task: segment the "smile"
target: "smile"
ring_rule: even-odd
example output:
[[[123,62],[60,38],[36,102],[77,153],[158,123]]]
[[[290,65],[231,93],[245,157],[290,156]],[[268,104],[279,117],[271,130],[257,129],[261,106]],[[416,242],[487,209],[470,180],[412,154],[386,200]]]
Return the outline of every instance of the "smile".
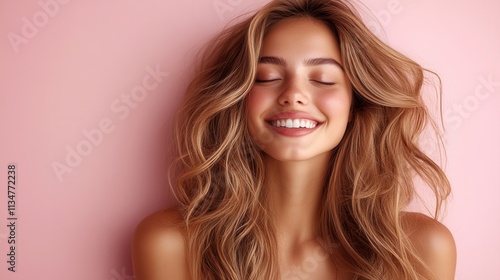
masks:
[[[306,128],[311,129],[316,127],[318,123],[315,121],[310,120],[306,119],[282,119],[280,120],[274,120],[270,121],[270,124],[276,127],[297,128]]]

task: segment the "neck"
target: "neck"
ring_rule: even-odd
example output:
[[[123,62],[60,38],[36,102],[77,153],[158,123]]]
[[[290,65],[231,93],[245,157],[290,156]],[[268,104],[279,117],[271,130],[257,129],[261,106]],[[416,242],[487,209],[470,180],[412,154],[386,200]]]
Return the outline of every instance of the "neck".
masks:
[[[289,244],[309,241],[315,239],[318,235],[318,231],[319,213],[321,200],[330,158],[329,155],[325,154],[306,161],[293,161],[289,162],[279,161],[268,156],[265,161],[266,167],[266,187],[268,191],[271,212],[274,216],[278,240]]]

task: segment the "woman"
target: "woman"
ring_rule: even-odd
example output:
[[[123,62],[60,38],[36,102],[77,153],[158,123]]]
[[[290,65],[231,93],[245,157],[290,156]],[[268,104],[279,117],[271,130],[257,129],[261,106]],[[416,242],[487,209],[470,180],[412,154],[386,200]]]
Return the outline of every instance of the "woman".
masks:
[[[179,114],[175,131],[176,151],[174,192],[180,204],[178,208],[158,212],[144,219],[137,227],[132,246],[135,280],[173,279],[454,279],[456,253],[453,238],[448,229],[434,218],[404,211],[414,195],[413,176],[420,176],[436,195],[436,215],[451,189],[443,171],[418,148],[418,137],[427,123],[428,113],[420,95],[425,73],[422,67],[384,44],[370,32],[348,2],[336,0],[274,0],[249,18],[223,31],[208,45]]]

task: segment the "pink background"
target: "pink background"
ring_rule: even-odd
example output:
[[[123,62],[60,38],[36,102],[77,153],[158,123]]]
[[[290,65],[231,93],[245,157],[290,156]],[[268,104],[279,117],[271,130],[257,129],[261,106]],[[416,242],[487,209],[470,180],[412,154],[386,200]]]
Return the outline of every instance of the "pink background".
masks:
[[[132,230],[141,218],[173,201],[166,185],[162,165],[170,123],[191,72],[190,65],[198,47],[236,16],[260,6],[267,1],[233,0],[193,0],[185,1],[81,0],[0,1],[1,67],[0,82],[0,195],[0,279],[78,279],[132,280],[129,246]],[[500,279],[500,124],[500,32],[499,3],[494,0],[469,1],[465,0],[363,0],[364,4],[379,18],[379,26],[371,19],[367,19],[373,30],[393,46],[441,75],[443,80],[446,139],[448,158],[446,169],[453,186],[454,193],[443,221],[453,232],[458,246],[457,279]],[[17,232],[16,273],[7,271],[7,164],[17,165],[16,200]],[[162,73],[153,80],[150,72],[157,68]],[[53,167],[68,165],[58,176]],[[78,159],[73,153],[84,154]],[[431,143],[430,152],[436,152]]]

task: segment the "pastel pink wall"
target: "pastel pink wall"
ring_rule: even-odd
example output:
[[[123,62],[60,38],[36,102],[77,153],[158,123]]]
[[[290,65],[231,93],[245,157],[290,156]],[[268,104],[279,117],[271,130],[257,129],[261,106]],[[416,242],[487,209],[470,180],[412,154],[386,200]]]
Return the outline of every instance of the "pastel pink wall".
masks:
[[[30,0],[30,1],[0,1],[1,66],[0,83],[0,239],[0,279],[78,279],[132,280],[129,246],[132,230],[142,217],[173,202],[166,185],[162,165],[171,121],[191,72],[190,65],[198,47],[236,16],[259,6],[268,1],[219,0],[201,1],[165,1]],[[500,31],[499,4],[494,0],[467,1],[463,0],[363,0],[364,4],[374,12],[380,23],[375,25],[372,17],[369,23],[373,30],[393,46],[441,75],[443,82],[448,165],[446,169],[455,190],[444,221],[454,234],[458,248],[457,279],[499,279],[500,241],[500,131]],[[8,271],[7,169],[13,162],[16,166],[16,273]]]

